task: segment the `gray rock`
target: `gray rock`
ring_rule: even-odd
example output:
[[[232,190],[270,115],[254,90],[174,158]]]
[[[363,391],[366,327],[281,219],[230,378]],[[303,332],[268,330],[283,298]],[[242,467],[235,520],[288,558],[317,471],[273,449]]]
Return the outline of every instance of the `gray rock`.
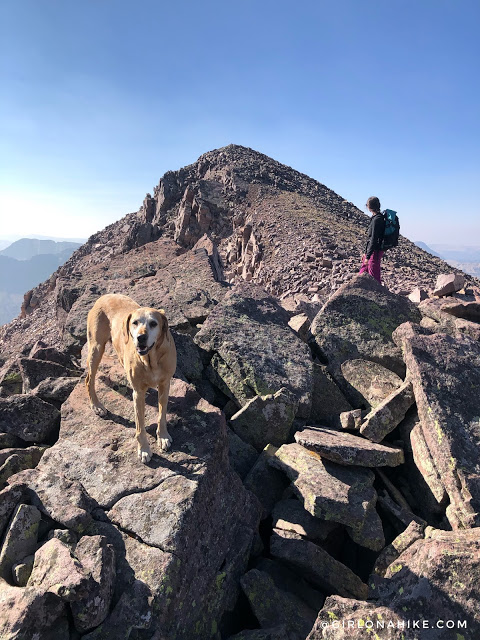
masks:
[[[342,374],[349,386],[349,396],[353,398],[355,404],[363,405],[369,408],[374,408],[380,404],[386,398],[403,384],[403,380],[394,372],[375,362],[362,359],[356,359],[343,362],[341,368]]]
[[[34,555],[30,555],[23,559],[21,563],[14,564],[12,568],[12,572],[13,580],[14,585],[21,587],[25,587],[27,583],[33,569],[34,561]]]
[[[55,403],[59,406],[64,403],[79,381],[78,377],[61,377],[59,378],[47,378],[41,381],[32,391],[32,395],[37,396],[46,402]]]
[[[14,448],[18,448],[27,446],[27,443],[21,439],[11,434],[7,433],[0,433],[0,450],[5,449]]]
[[[71,555],[69,548],[55,537],[45,543],[35,554],[35,559],[33,569],[26,587],[35,587],[44,592],[48,591],[56,595],[66,602],[73,602],[85,597],[89,592],[91,588],[92,579],[90,575],[84,568],[82,564]]]
[[[321,520],[311,515],[302,505],[297,499],[286,499],[278,502],[275,506],[272,513],[273,521],[272,528],[294,532],[308,539],[315,541],[320,541],[325,540],[328,536],[338,525],[334,522]]]
[[[451,302],[443,303],[441,307],[441,311],[462,319],[472,322],[479,323],[480,321],[480,301],[468,301],[457,300]]]
[[[435,288],[433,295],[438,296],[443,296],[455,293],[463,288],[465,284],[465,279],[464,275],[453,273],[448,274],[442,274],[437,277]]]
[[[333,596],[327,599],[324,607],[320,612],[308,640],[339,640],[344,637],[341,623],[351,621],[352,627],[348,637],[357,640],[365,638],[365,621],[372,621],[373,627],[384,640],[398,640],[399,628],[408,640],[432,635],[427,630],[435,631],[433,637],[437,640],[450,640],[454,637],[472,640],[477,637],[480,626],[480,613],[476,604],[480,596],[479,562],[480,552],[479,528],[457,531],[442,531],[427,527],[424,538],[411,541],[404,551],[390,564],[385,572],[385,578],[375,589],[376,602],[364,602]],[[400,626],[406,620],[420,620],[420,630],[424,619],[428,625],[426,632]],[[462,626],[449,627],[445,621],[461,622]],[[382,629],[376,625],[383,621],[393,624]],[[339,621],[338,627],[331,624],[332,620]],[[448,591],[444,585],[453,585]],[[437,624],[441,619],[443,626]]]
[[[357,409],[349,411],[343,412],[339,415],[339,427],[346,430],[359,430],[362,422],[366,414],[366,412],[360,409]]]
[[[246,442],[250,443],[259,453],[269,444],[279,446],[288,440],[297,409],[297,401],[293,393],[286,388],[282,388],[273,394],[258,396],[250,400],[235,414],[231,417],[230,424],[235,433]]]
[[[17,473],[26,469],[35,468],[41,458],[47,447],[42,447],[32,446],[25,448],[17,448],[0,450],[0,483],[2,484],[6,482],[8,478]]]
[[[310,321],[308,317],[305,313],[294,315],[289,321],[288,324],[293,331],[304,341],[306,341],[308,336],[308,332],[310,327]]]
[[[184,375],[189,382],[200,380],[203,374],[204,365],[202,361],[200,350],[193,340],[192,336],[172,330],[172,336],[173,336],[177,352],[177,364],[178,368]]]
[[[386,435],[395,429],[405,417],[408,410],[415,402],[415,397],[411,380],[407,379],[399,389],[395,391],[378,405],[365,418],[360,428],[360,433],[373,442],[380,443]]]
[[[321,427],[306,428],[296,433],[295,438],[296,442],[307,448],[318,453],[324,458],[343,465],[355,465],[366,467],[398,466],[404,462],[404,455],[402,449],[372,443],[360,437],[347,433]]]
[[[91,521],[91,512],[97,505],[86,493],[84,489],[78,482],[70,480],[63,475],[60,469],[52,470],[40,470],[38,466],[36,469],[22,471],[9,479],[9,484],[20,487],[33,505],[37,507],[41,512],[68,528],[82,533]]]
[[[292,639],[303,640],[310,631],[316,618],[316,613],[301,600],[293,594],[278,588],[273,580],[268,574],[253,568],[241,578],[242,588],[250,603],[252,609],[262,628],[271,628],[280,623],[285,625]]]
[[[21,486],[8,486],[0,492],[0,539],[1,539],[4,529],[8,522],[15,508],[24,497],[24,488]]]
[[[70,640],[69,629],[65,606],[61,599],[53,593],[29,587],[21,588],[2,584],[2,596],[0,600],[0,638],[7,640],[39,640]]]
[[[43,360],[28,358],[19,358],[18,362],[23,381],[23,387],[22,392],[26,394],[30,392],[42,382],[48,378],[78,377],[82,374],[80,370],[69,369],[62,365],[55,362],[51,362]]]
[[[54,529],[48,532],[47,539],[57,538],[58,539],[69,548],[71,552],[74,552],[76,546],[78,541],[77,535],[74,532],[67,529]]]
[[[152,619],[152,614],[150,602],[151,596],[151,592],[147,585],[139,580],[136,580],[122,595],[111,613],[102,625],[90,633],[83,636],[81,640],[128,640],[133,629],[147,629],[151,627]]]
[[[229,446],[229,460],[232,467],[241,478],[244,479],[257,460],[259,454],[253,446],[245,442],[235,433],[231,429],[227,429],[228,442]]]
[[[411,301],[415,303],[419,303],[424,300],[428,298],[428,292],[421,288],[417,287],[416,288],[412,290],[408,297]]]
[[[417,540],[424,537],[425,526],[414,521],[412,521],[407,528],[388,545],[384,548],[377,558],[373,570],[373,574],[383,577],[391,564],[397,560],[400,554],[404,552],[407,548]]]
[[[321,519],[344,524],[349,527],[349,532],[356,531],[356,539],[363,538],[359,544],[378,550],[384,546],[383,532],[380,520],[375,510],[377,496],[373,487],[374,475],[370,470],[354,467],[345,467],[323,459],[317,453],[307,450],[299,444],[282,445],[269,461],[271,465],[283,471],[292,481],[292,486],[308,512]],[[368,523],[368,535],[363,536]]]
[[[283,386],[287,385],[294,394],[298,402],[298,417],[308,417],[311,405],[312,377],[312,366],[309,349],[288,327],[289,315],[275,300],[259,287],[247,283],[237,285],[210,314],[208,318],[195,338],[196,343],[206,350],[217,353],[239,387],[245,386],[251,390],[253,396],[275,393]],[[246,403],[242,398],[236,397],[242,406]],[[223,377],[223,370],[218,370],[219,376]],[[225,380],[226,384],[231,387],[232,383]]]
[[[406,323],[395,332],[395,340],[402,346],[412,381],[424,438],[437,470],[451,503],[447,510],[447,515],[453,528],[480,526],[480,467],[476,444],[480,439],[480,399],[477,391],[480,386],[480,344],[465,336],[455,339],[445,334],[430,334],[420,327]]]
[[[283,533],[277,531],[272,534],[270,547],[272,556],[285,563],[313,584],[324,590],[336,592],[347,597],[355,597],[359,599],[366,599],[368,591],[367,585],[347,567],[335,559],[320,547],[309,541],[284,538]]]
[[[0,554],[0,577],[8,582],[12,580],[12,569],[14,565],[19,563],[26,557],[33,554],[36,550],[37,542],[38,526],[41,518],[41,514],[34,506],[30,505],[20,504],[16,510],[8,529],[4,539]]]
[[[0,397],[7,397],[13,395],[21,394],[23,385],[22,377],[20,371],[17,360],[13,359],[8,362],[2,367],[0,375]]]
[[[327,367],[316,363],[313,364],[313,381],[312,404],[311,412],[309,418],[310,422],[322,424],[325,420],[329,420],[334,415],[350,410],[351,406],[328,372]]]
[[[319,611],[322,607],[326,598],[323,593],[317,589],[313,588],[309,583],[297,573],[288,568],[284,563],[264,557],[255,563],[255,568],[268,574],[272,579],[278,588],[292,593],[305,602],[309,607],[315,611]]]
[[[368,274],[358,274],[338,289],[328,300],[315,318],[311,331],[319,348],[327,359],[329,370],[348,398],[348,388],[343,382],[341,366],[344,361],[359,358],[374,361],[404,377],[405,367],[400,349],[392,342],[392,333],[399,324],[406,321],[420,321],[420,312],[408,299],[391,293]]]
[[[116,573],[115,564],[115,554],[113,546],[107,543],[107,539],[102,536],[83,536],[75,547],[75,555],[81,563],[85,571],[89,572],[93,579],[93,583],[86,597],[71,603],[71,608],[76,629],[80,632],[89,631],[102,623],[108,614],[113,594]]]
[[[254,465],[245,478],[244,483],[245,487],[258,498],[262,506],[262,519],[265,519],[271,512],[274,506],[280,499],[288,483],[283,473],[272,467],[269,462],[275,455],[277,448],[272,445],[268,445],[260,455]]]
[[[38,443],[45,442],[53,433],[59,422],[60,414],[56,408],[35,396],[29,395],[12,395],[7,398],[0,398],[0,431],[11,434],[20,438],[25,441]]]
[[[269,629],[253,629],[245,630],[228,638],[228,640],[289,640],[290,636],[287,633],[285,625],[279,625]]]

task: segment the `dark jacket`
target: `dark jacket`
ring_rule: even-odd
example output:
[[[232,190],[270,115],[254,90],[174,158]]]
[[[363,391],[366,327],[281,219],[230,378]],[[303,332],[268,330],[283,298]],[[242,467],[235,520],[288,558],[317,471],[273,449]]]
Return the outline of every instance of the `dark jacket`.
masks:
[[[369,259],[375,250],[381,250],[381,246],[385,230],[385,221],[382,214],[378,213],[373,216],[371,220],[367,231],[368,237],[365,250],[366,258]]]

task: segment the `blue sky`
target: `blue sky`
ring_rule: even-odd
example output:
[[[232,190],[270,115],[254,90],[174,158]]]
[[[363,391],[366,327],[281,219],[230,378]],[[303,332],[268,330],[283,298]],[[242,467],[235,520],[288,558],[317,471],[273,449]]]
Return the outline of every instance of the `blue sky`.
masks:
[[[0,11],[0,180],[3,234],[85,237],[138,207],[165,171],[189,164],[204,152],[231,143],[247,145],[316,178],[361,208],[370,195],[378,195],[384,206],[398,210],[405,236],[429,243],[480,244],[480,91],[478,82],[480,5],[476,0],[348,0],[304,2],[249,0],[228,2],[89,0],[2,0]]]

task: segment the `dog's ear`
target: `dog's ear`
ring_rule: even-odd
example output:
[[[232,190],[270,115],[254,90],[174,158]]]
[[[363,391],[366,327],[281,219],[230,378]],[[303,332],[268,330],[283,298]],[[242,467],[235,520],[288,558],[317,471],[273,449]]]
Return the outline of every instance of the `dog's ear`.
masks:
[[[157,313],[158,313],[158,320],[161,325],[160,333],[157,339],[156,343],[156,347],[160,347],[163,342],[166,338],[169,327],[167,318],[163,309],[159,309]]]
[[[129,330],[131,317],[132,313],[130,313],[126,318],[123,325],[123,335],[125,344],[127,344],[130,338],[130,334]]]

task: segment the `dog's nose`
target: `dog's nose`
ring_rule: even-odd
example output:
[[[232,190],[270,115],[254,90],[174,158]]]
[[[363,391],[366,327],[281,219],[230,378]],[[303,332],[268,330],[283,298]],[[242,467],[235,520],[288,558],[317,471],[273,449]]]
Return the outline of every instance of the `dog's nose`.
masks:
[[[145,344],[147,341],[147,335],[145,334],[139,334],[137,337],[137,342],[140,344]]]

